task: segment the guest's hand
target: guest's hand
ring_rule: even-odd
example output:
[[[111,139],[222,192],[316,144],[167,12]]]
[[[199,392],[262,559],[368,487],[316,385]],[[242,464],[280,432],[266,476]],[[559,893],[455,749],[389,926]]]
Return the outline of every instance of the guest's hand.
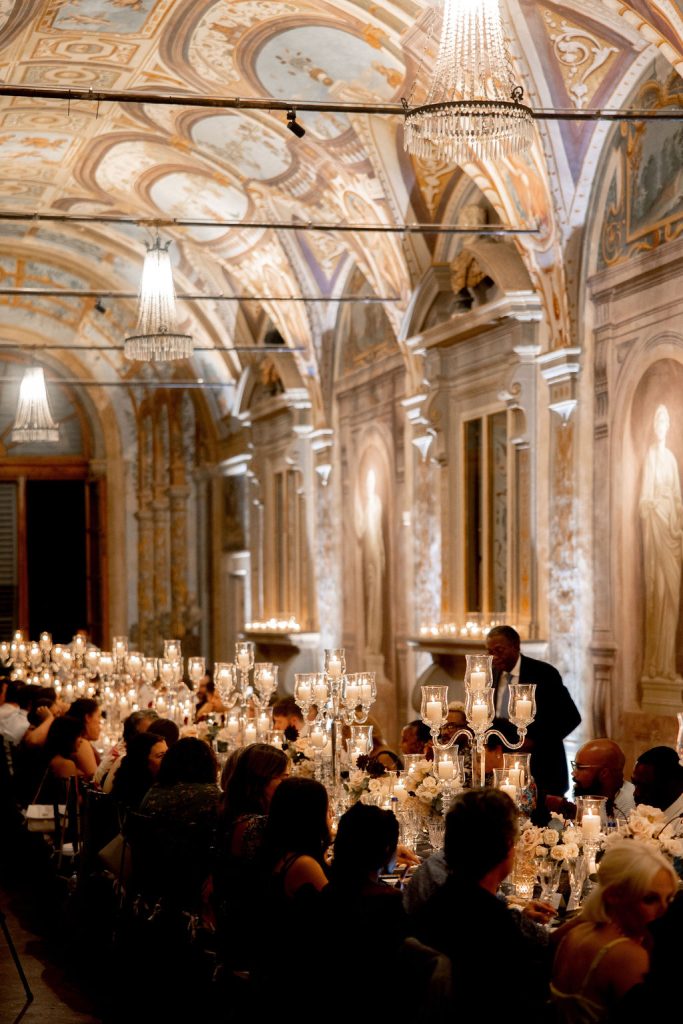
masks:
[[[555,916],[557,912],[554,906],[544,901],[536,900],[531,900],[525,906],[522,911],[523,916],[539,924],[545,925]]]
[[[565,818],[570,820],[574,820],[576,816],[576,805],[561,796],[546,795],[545,800],[545,804],[548,812],[554,812],[560,814]]]
[[[398,844],[396,852],[396,863],[409,866],[421,864],[421,858],[403,844]]]

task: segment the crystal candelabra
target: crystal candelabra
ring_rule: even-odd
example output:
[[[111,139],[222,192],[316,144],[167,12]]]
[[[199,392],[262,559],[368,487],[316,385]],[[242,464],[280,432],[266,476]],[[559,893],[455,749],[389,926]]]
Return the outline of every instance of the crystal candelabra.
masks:
[[[521,749],[525,741],[527,729],[535,717],[535,684],[509,684],[508,718],[517,728],[519,739],[517,743],[513,743],[499,731],[490,727],[495,714],[492,666],[492,657],[488,655],[466,655],[465,687],[466,691],[465,712],[469,728],[458,728],[446,743],[440,743],[439,734],[448,717],[448,685],[422,685],[422,697],[421,712],[423,722],[429,726],[432,738],[435,756],[452,748],[459,736],[466,735],[471,741],[473,733],[480,766],[480,786],[485,786],[485,756],[486,742],[490,736],[496,735],[509,750]],[[474,780],[474,757],[472,771]]]
[[[371,706],[376,698],[375,672],[365,672],[347,674],[344,648],[325,649],[323,672],[314,673],[300,673],[295,675],[294,697],[306,721],[312,708],[316,708],[315,726],[319,726],[331,743],[332,778],[335,785],[339,783],[341,770],[342,731],[344,726],[356,726],[365,723]]]
[[[217,662],[214,667],[214,682],[216,691],[227,713],[226,732],[229,744],[235,746],[241,743],[245,745],[260,740],[265,741],[272,730],[272,710],[269,706],[272,695],[276,691],[278,667],[270,662],[255,663],[255,647],[252,641],[236,643],[235,663]],[[250,680],[250,675],[253,670],[253,684]]]

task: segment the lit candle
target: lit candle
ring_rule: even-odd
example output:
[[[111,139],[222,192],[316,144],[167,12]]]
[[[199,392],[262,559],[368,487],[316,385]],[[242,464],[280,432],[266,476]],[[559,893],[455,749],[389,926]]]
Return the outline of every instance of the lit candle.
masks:
[[[321,749],[325,746],[326,738],[324,733],[321,729],[317,729],[312,731],[310,737],[312,745],[320,749]]]
[[[239,668],[244,672],[248,671],[250,664],[250,655],[246,652],[240,652],[237,659]]]
[[[522,779],[522,769],[518,767],[509,768],[508,775],[511,784],[519,788],[521,788],[523,784]]]
[[[346,687],[346,702],[349,707],[354,707],[359,703],[360,697],[360,687],[355,683],[348,683]]]
[[[515,785],[508,783],[504,783],[499,786],[501,791],[506,793],[513,801],[516,800],[517,791],[517,787]]]
[[[470,673],[469,688],[473,691],[480,691],[485,688],[487,680],[487,672],[475,670]]]
[[[473,727],[485,725],[488,721],[489,713],[487,703],[484,701],[475,701],[472,706],[470,721]]]
[[[454,778],[454,766],[453,761],[449,758],[445,758],[437,762],[437,771],[439,778],[445,780]]]
[[[323,682],[317,682],[314,687],[315,701],[318,704],[322,704],[326,703],[328,694],[327,685]]]
[[[271,688],[273,683],[273,673],[269,670],[263,670],[260,678],[261,688],[265,690]]]
[[[360,697],[361,703],[365,704],[369,704],[372,700],[372,685],[368,682],[362,682],[360,688]]]
[[[591,812],[584,812],[581,823],[584,839],[591,841],[596,839],[600,833],[600,816]]]
[[[244,734],[245,744],[255,742],[257,734],[256,726],[252,723],[250,723],[245,727]]]
[[[443,710],[441,701],[428,701],[426,704],[426,717],[428,721],[438,724],[441,723],[443,716]]]
[[[327,671],[329,676],[334,677],[339,677],[341,674],[341,659],[338,657],[333,655],[329,657]]]
[[[531,721],[532,715],[532,700],[525,698],[521,698],[516,701],[515,712],[515,716],[521,723],[527,723]]]
[[[297,687],[296,695],[298,700],[302,702],[309,701],[311,697],[311,687],[309,683],[305,682],[300,682]]]
[[[239,722],[237,718],[233,716],[228,719],[227,726],[227,731],[229,735],[234,736],[239,732]]]

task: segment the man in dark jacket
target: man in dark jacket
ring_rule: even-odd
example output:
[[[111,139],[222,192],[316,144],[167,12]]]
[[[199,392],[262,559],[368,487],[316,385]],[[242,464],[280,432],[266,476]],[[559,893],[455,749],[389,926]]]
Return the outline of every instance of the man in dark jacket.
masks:
[[[566,756],[563,741],[581,722],[581,716],[558,671],[550,664],[522,655],[520,651],[520,637],[512,627],[505,625],[491,628],[486,640],[487,651],[493,658],[494,686],[496,693],[496,716],[506,718],[508,714],[509,685],[520,683],[535,684],[536,715],[533,723],[529,726],[524,750],[531,752],[531,772],[538,788],[539,809],[543,809],[545,794],[565,794],[569,784]]]

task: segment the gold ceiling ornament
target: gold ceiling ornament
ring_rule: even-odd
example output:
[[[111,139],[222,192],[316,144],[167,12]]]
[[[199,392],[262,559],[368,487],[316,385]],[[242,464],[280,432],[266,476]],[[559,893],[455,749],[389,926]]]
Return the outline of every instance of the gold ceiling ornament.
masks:
[[[189,335],[178,333],[176,303],[169,251],[170,240],[162,245],[158,235],[153,245],[148,245],[142,273],[136,333],[125,339],[124,354],[128,359],[143,361],[169,361],[189,358],[193,351],[193,338]]]
[[[59,427],[52,418],[47,395],[43,367],[30,367],[25,370],[21,383],[16,415],[11,434],[12,443],[44,442],[55,443],[59,442]]]
[[[522,103],[524,89],[514,81],[511,57],[504,35],[499,0],[444,0],[442,34],[430,89],[425,104],[413,108],[406,105],[404,145],[407,151],[416,157],[447,160],[458,163],[474,158],[495,160],[524,150],[531,144],[534,124],[531,109]]]

